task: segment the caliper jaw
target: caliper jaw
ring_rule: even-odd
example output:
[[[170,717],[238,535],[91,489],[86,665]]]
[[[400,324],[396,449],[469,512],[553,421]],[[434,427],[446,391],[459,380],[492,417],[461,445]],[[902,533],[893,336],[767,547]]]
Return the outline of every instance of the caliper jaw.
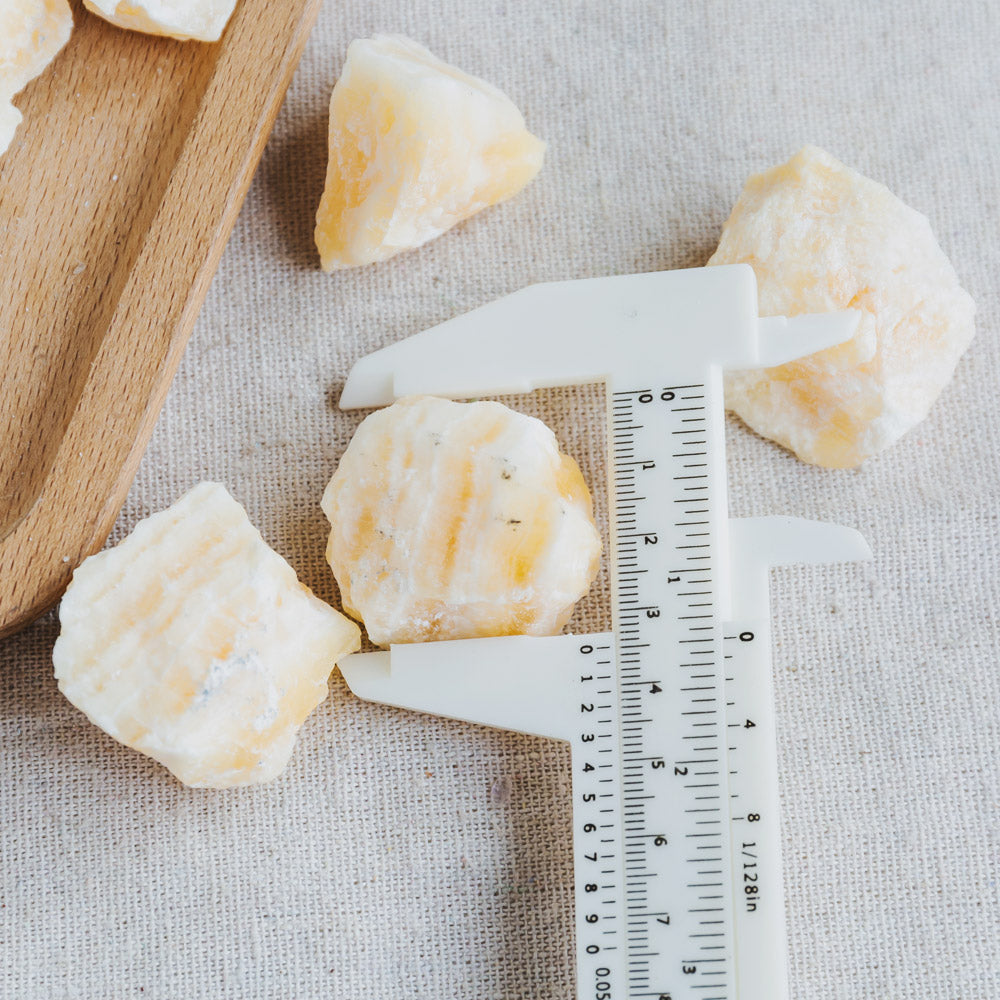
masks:
[[[651,374],[702,369],[706,358],[726,370],[777,365],[851,339],[859,314],[851,312],[758,319],[756,280],[750,265],[740,264],[533,285],[359,359],[350,373],[339,403],[342,409],[383,406],[404,395],[420,393],[455,398],[524,393],[540,388],[607,381],[612,372],[622,382],[647,380]]]

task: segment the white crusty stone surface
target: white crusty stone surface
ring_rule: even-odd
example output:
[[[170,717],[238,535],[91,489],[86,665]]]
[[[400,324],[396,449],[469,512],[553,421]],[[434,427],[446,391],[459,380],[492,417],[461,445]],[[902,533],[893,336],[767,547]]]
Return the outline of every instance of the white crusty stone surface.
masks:
[[[547,635],[557,633],[569,618],[577,601],[587,592],[598,571],[601,543],[594,521],[590,495],[575,460],[561,453],[553,433],[540,421],[493,402],[460,403],[415,395],[368,416],[357,430],[323,496],[322,506],[332,526],[326,555],[340,587],[345,610],[363,621],[373,643],[380,644],[515,634]]]
[[[22,116],[16,107],[5,99],[0,99],[0,154],[6,151],[13,139],[17,127],[22,120]]]
[[[724,227],[718,248],[708,264],[750,263],[757,276],[761,316],[857,309],[863,314],[855,337],[848,343],[775,368],[728,374],[726,382],[727,405],[757,432],[788,447],[806,462],[829,467],[854,467],[889,446],[924,418],[945,386],[974,333],[974,305],[934,237],[928,219],[899,200],[886,187],[855,172],[818,147],[806,147],[786,163],[749,179]]]
[[[66,0],[0,0],[0,155],[9,147],[17,126],[22,120],[20,112],[13,105],[10,99],[31,80],[43,72],[69,38],[73,22],[70,8]]]
[[[219,483],[201,483],[168,508],[141,521],[122,543],[86,559],[77,570],[60,607],[61,632],[53,651],[56,679],[67,698],[112,737],[158,760],[187,785],[219,788],[268,781],[284,769],[303,720],[327,696],[327,681],[338,657],[360,648],[358,626],[313,596],[282,558],[267,546],[241,507]]]
[[[119,27],[156,35],[168,36],[179,40],[218,41],[236,5],[236,0],[131,0],[84,0],[85,7]]]

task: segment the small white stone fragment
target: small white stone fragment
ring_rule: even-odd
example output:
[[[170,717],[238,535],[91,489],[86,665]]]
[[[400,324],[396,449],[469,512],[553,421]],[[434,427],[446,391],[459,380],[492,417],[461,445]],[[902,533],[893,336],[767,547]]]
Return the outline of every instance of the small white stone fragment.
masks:
[[[360,647],[358,626],[313,596],[282,558],[267,546],[241,507],[219,483],[201,483],[169,508],[141,521],[123,542],[85,560],[75,573],[60,607],[61,632],[53,651],[56,678],[64,695],[111,736],[164,764],[185,785],[220,788],[264,782],[278,775],[287,764],[301,722],[327,695],[327,680],[338,658]]]
[[[856,334],[850,342],[774,368],[730,373],[726,380],[726,404],[757,432],[791,449],[804,461],[827,467],[853,467],[889,446],[924,418],[946,384],[974,334],[974,304],[934,237],[927,218],[899,200],[886,187],[854,171],[817,147],[805,147],[791,161],[749,179],[724,227],[718,248],[708,264],[750,263],[756,273],[761,316],[856,309],[863,314]]]

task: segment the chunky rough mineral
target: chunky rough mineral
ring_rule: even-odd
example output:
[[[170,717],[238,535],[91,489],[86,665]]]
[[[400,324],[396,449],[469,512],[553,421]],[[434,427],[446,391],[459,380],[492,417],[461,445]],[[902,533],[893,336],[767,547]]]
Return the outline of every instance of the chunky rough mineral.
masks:
[[[347,612],[362,620],[373,642],[380,644],[515,634],[547,635],[558,633],[597,574],[601,549],[589,493],[574,459],[561,453],[554,435],[543,423],[494,402],[459,403],[415,395],[371,415],[358,428],[323,496],[322,506],[332,525],[327,551]]]
[[[63,693],[96,724],[118,740],[159,761],[185,784],[218,788],[269,781],[285,768],[303,719],[327,696],[327,680],[338,658],[360,647],[358,626],[313,596],[283,559],[267,546],[241,507],[220,484],[202,483],[168,508],[143,520],[121,544],[86,559],[76,571],[60,607],[61,631],[53,652],[56,678]]]
[[[821,149],[807,146],[786,163],[749,179],[723,229],[719,247],[708,264],[750,263],[757,276],[761,316],[856,309],[863,315],[851,342],[775,368],[729,374],[726,383],[727,406],[757,432],[786,446],[807,462],[829,467],[852,467],[883,450],[924,418],[949,379],[974,333],[974,305],[935,239],[926,217],[904,204],[884,186],[852,170]]]
[[[329,160],[325,187],[317,214],[315,237],[323,268],[328,271],[380,261],[424,243],[482,209],[513,196],[536,175],[542,164],[545,144],[527,131],[522,113],[501,90],[442,61],[417,43],[397,34],[352,41],[330,103]]]
[[[84,0],[85,7],[119,27],[156,35],[168,36],[180,40],[192,40],[213,42],[219,39],[235,7],[236,0]]]
[[[30,81],[42,73],[69,38],[73,24],[71,10],[66,0],[0,0],[0,155],[9,147],[22,115],[11,102],[12,97]]]

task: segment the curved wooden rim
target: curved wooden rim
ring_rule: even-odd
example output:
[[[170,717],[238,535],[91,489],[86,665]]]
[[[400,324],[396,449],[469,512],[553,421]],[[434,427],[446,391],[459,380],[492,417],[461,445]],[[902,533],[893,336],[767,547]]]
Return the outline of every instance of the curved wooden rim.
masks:
[[[317,16],[321,0],[286,0],[278,5],[262,0],[241,0],[222,41],[216,67],[133,268],[119,298],[77,405],[37,500],[0,542],[0,637],[19,630],[58,601],[78,563],[104,545],[131,484],[299,58]],[[269,39],[262,43],[260,25],[265,22]]]

